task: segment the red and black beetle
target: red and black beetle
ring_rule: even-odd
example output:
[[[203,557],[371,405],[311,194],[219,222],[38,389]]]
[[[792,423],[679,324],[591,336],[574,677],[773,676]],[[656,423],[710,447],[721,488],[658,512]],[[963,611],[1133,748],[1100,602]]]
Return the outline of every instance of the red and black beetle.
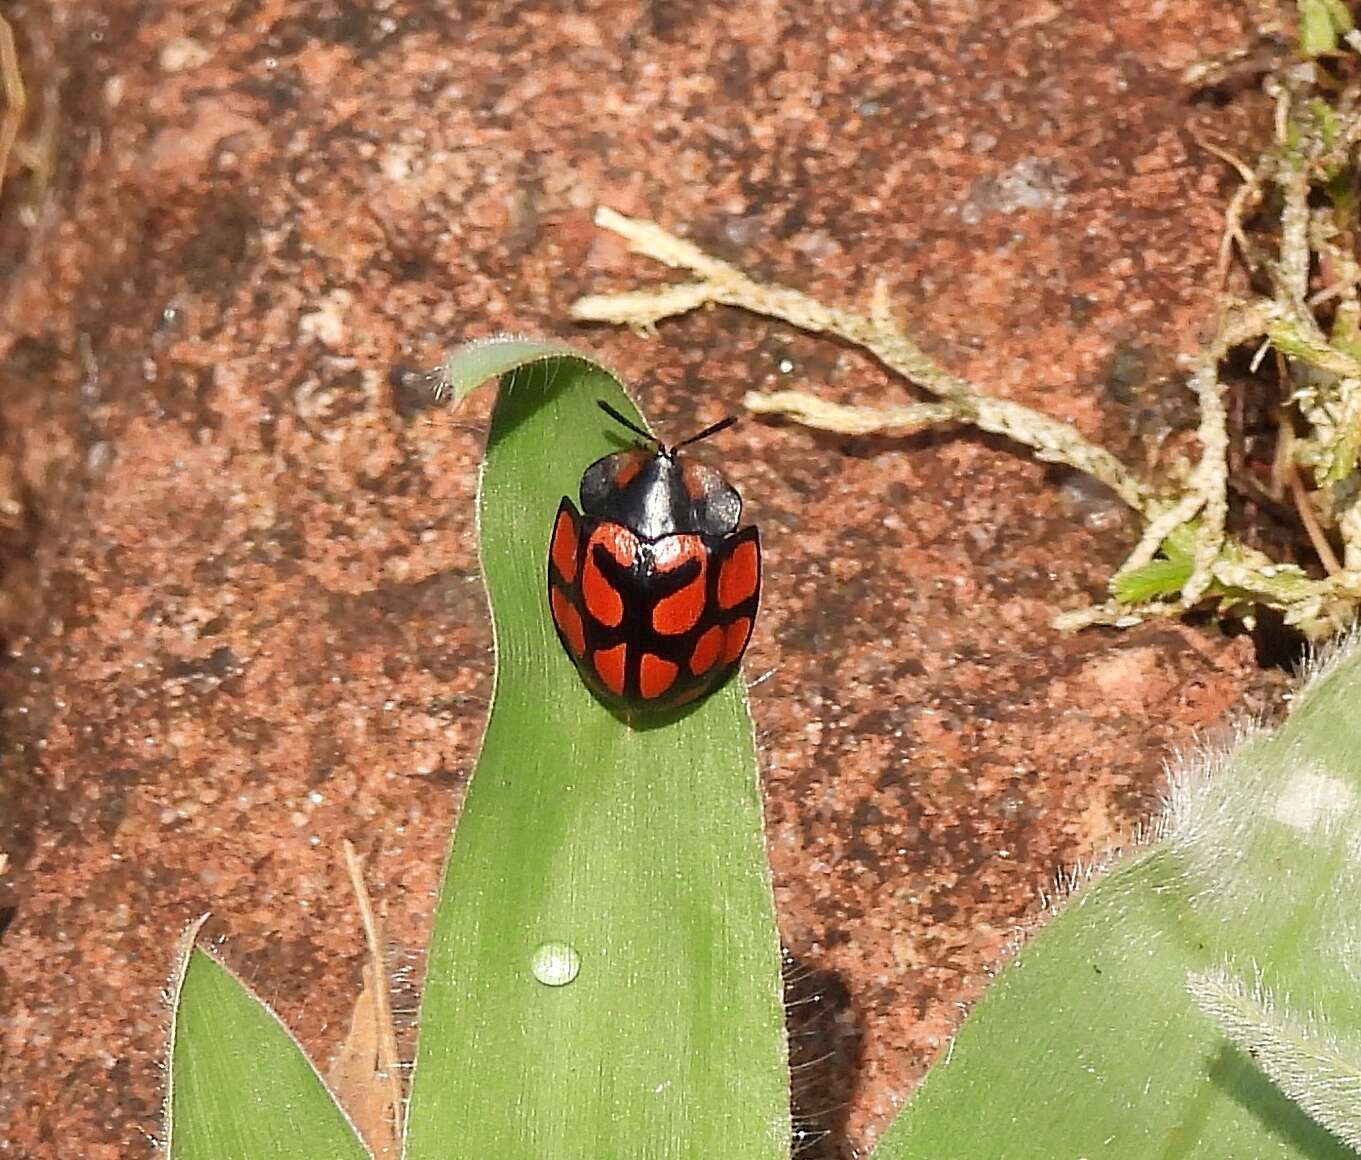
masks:
[[[761,569],[758,528],[738,528],[743,501],[719,471],[682,456],[681,449],[733,425],[732,416],[671,447],[662,443],[601,400],[605,413],[648,442],[601,458],[587,468],[580,481],[581,514],[564,495],[551,535],[547,573],[549,606],[558,637],[588,685],[607,702],[654,709],[674,708],[694,700],[724,682],[737,668],[751,634],[758,607]]]

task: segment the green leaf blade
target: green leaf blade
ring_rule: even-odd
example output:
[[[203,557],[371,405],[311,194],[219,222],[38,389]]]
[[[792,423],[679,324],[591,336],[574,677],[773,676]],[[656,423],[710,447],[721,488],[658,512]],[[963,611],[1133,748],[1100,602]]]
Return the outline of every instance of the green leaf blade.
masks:
[[[281,1023],[232,973],[206,953],[193,948],[188,956],[177,992],[171,1050],[167,1131],[170,1160],[369,1160],[370,1154],[306,1057]]]
[[[621,390],[617,380],[609,370],[592,357],[565,344],[506,335],[477,341],[463,346],[447,359],[440,373],[440,395],[456,404],[483,383],[540,364],[565,360],[582,363],[593,368],[610,381],[601,388],[616,393]]]
[[[1340,36],[1352,30],[1353,22],[1350,13],[1343,0],[1297,0],[1299,16],[1301,50],[1306,56],[1314,57],[1338,51]]]
[[[1361,1148],[1361,1054],[1354,1043],[1340,1043],[1331,1033],[1327,1021],[1312,1013],[1302,1018],[1265,993],[1218,971],[1190,975],[1186,985],[1200,1009],[1213,1019],[1228,1038],[1254,1059],[1258,1067],[1291,1099],[1351,1148]]]
[[[595,405],[602,398],[632,418],[637,412],[612,376],[582,356],[507,346],[479,354],[475,374],[496,361],[503,378],[489,438],[480,504],[483,566],[493,607],[498,653],[496,694],[478,766],[463,807],[439,904],[425,988],[409,1118],[407,1160],[514,1158],[786,1157],[789,1149],[788,1093],[778,953],[751,726],[739,681],[733,682],[675,721],[629,724],[606,710],[587,691],[554,634],[545,604],[546,549],[560,497],[574,494],[587,464],[631,441]],[[579,974],[565,986],[547,986],[530,969],[536,950],[548,943],[568,944],[579,957]],[[450,378],[472,377],[456,364]]]
[[[1121,603],[1136,604],[1174,595],[1180,592],[1192,575],[1193,564],[1186,561],[1160,558],[1124,573],[1118,573],[1109,581],[1108,589],[1111,595]]]
[[[1335,1042],[1361,1042],[1361,1021],[1351,949],[1361,935],[1361,766],[1361,721],[1354,710],[1361,696],[1361,638],[1355,638],[1298,697],[1293,714],[1276,733],[1247,738],[1197,777],[1187,773],[1178,784],[1163,839],[1082,888],[1066,909],[1030,941],[987,991],[960,1031],[948,1060],[937,1065],[876,1150],[878,1160],[945,1160],[956,1157],[1118,1156],[1122,1160],[1213,1160],[1239,1156],[1262,1160],[1341,1160],[1357,1156],[1271,1081],[1186,992],[1186,979],[1213,971],[1253,974],[1260,986],[1326,1018]]]

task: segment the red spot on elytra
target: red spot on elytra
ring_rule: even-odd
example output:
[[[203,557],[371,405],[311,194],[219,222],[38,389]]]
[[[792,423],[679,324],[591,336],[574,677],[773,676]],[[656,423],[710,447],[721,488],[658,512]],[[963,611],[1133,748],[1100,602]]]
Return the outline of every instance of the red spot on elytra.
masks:
[[[731,609],[749,599],[757,590],[759,575],[759,556],[755,541],[747,540],[738,545],[723,563],[719,576],[718,599],[721,609]]]
[[[645,699],[654,699],[666,692],[674,682],[679,670],[676,664],[648,652],[643,654],[640,665],[640,692]]]
[[[697,535],[680,534],[668,536],[656,542],[651,553],[654,572],[663,573],[672,571],[692,561],[698,565],[698,575],[683,587],[658,601],[652,612],[652,627],[661,635],[679,635],[688,631],[697,623],[704,610],[706,589],[707,555],[703,542]]]
[[[699,676],[708,671],[717,660],[725,639],[723,626],[715,625],[707,629],[700,637],[695,646],[689,661],[689,667],[692,675]]]
[[[703,541],[699,536],[687,534],[676,534],[666,536],[656,541],[652,550],[652,566],[656,572],[666,572],[675,570],[687,562],[693,560],[697,561],[703,566],[706,556]]]
[[[746,645],[752,626],[752,619],[745,617],[740,617],[726,628],[722,659],[724,664],[730,664],[736,661],[741,655]]]
[[[575,525],[570,512],[564,510],[559,513],[552,540],[551,559],[564,581],[570,585],[575,580],[577,568],[577,555],[578,539]]]
[[[579,612],[564,593],[555,586],[551,591],[550,601],[552,613],[555,623],[564,636],[573,655],[577,657],[582,656],[585,650],[584,626]]]
[[[626,645],[622,643],[609,649],[598,650],[593,655],[593,662],[596,672],[607,689],[616,696],[622,696],[625,682]]]
[[[581,587],[585,607],[592,617],[607,627],[616,627],[623,621],[624,605],[622,597],[602,571],[596,557],[597,548],[601,549],[622,567],[630,567],[636,558],[638,543],[636,536],[629,530],[617,524],[603,524],[594,531],[587,542]]]

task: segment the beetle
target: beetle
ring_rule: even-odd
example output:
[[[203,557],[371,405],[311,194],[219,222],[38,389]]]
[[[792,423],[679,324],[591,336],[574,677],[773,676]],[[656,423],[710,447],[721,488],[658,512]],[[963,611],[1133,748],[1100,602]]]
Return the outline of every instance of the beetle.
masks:
[[[567,495],[562,498],[550,536],[547,569],[549,611],[559,639],[588,686],[607,703],[631,709],[669,710],[690,703],[723,683],[737,670],[751,635],[759,605],[761,566],[759,531],[753,524],[740,528],[742,497],[720,472],[683,454],[682,450],[735,424],[732,415],[671,446],[661,442],[601,399],[597,406],[644,442],[598,459],[584,470],[579,486],[580,513]]]

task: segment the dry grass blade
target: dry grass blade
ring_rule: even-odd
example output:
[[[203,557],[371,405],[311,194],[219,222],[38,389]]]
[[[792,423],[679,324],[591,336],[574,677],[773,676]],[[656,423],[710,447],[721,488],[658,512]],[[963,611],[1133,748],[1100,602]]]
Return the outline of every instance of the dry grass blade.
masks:
[[[890,369],[929,394],[962,421],[1027,446],[1038,459],[1065,464],[1098,478],[1132,507],[1151,518],[1167,506],[1160,491],[1148,485],[1107,450],[1086,440],[1073,426],[1006,399],[993,397],[940,367],[893,319],[885,285],[877,285],[869,314],[826,305],[793,288],[759,283],[738,269],[646,219],[631,219],[602,205],[595,213],[596,224],[623,237],[634,252],[697,275],[701,282],[665,285],[648,291],[580,297],[570,311],[577,320],[623,324],[648,332],[660,321],[711,303],[731,306],[785,322],[811,333],[833,335],[865,350]],[[922,419],[938,421],[932,413],[917,414],[907,426],[920,428]],[[875,430],[884,426],[875,415],[865,417]],[[765,413],[778,413],[769,404]]]
[[[27,96],[19,64],[12,26],[0,15],[0,91],[4,97],[4,111],[0,118],[0,191],[2,191],[10,157],[23,121],[27,105]]]
[[[930,426],[964,420],[958,410],[947,404],[922,403],[903,406],[857,407],[836,404],[806,392],[791,390],[764,393],[750,392],[744,396],[743,404],[754,413],[791,417],[803,425],[839,434],[860,435],[889,432],[900,434],[915,432]]]
[[[399,1157],[403,1098],[400,1067],[393,1025],[383,953],[381,919],[375,914],[363,878],[363,864],[348,839],[343,845],[346,864],[365,931],[369,957],[363,969],[363,988],[356,1002],[347,1036],[328,1071],[327,1082],[376,1158]]]

